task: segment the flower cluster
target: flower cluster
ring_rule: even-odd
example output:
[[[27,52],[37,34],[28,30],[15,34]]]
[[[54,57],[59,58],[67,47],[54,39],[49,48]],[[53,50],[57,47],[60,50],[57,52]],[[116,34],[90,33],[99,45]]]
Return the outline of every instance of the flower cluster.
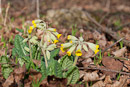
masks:
[[[28,32],[30,35],[35,27],[36,28],[37,28],[42,30],[46,28],[46,23],[41,20],[33,20],[32,23],[33,25],[29,27]]]
[[[65,52],[65,50],[70,49],[67,51],[67,55],[70,56],[71,56],[72,52],[76,49],[75,55],[77,56],[81,56],[82,54],[82,49],[85,49],[83,50],[88,51],[88,47],[87,46],[89,46],[89,48],[93,50],[95,53],[96,54],[99,50],[98,51],[99,45],[93,44],[94,43],[85,42],[83,38],[81,37],[79,37],[79,39],[74,36],[70,35],[69,34],[67,39],[70,41],[68,43],[62,44],[61,43],[61,48],[60,48],[62,52]]]

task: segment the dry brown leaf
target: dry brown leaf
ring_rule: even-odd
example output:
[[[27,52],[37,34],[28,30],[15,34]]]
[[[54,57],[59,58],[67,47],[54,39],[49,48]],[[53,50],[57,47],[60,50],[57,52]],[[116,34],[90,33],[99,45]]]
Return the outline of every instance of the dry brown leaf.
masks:
[[[107,42],[106,38],[104,34],[100,34],[99,32],[95,31],[93,33],[94,39],[98,40],[98,44],[102,47],[105,47],[106,46]]]
[[[88,49],[88,52],[83,51],[82,54],[83,54],[82,57],[86,58],[90,58],[93,54],[93,51],[90,49]]]
[[[115,82],[115,83],[110,86],[112,87],[127,87],[127,78],[129,77],[125,76],[122,76],[124,77],[120,77],[120,80]]]
[[[19,85],[22,83],[20,82],[23,78],[24,80],[24,74],[25,76],[26,68],[24,64],[22,67],[15,68],[14,70],[14,74],[15,82]]]
[[[3,83],[3,87],[8,87],[14,82],[14,78],[12,73],[8,78],[9,79],[5,79],[7,80]]]
[[[83,67],[88,67],[92,61],[92,59],[90,58],[85,59],[83,62],[82,60]]]
[[[104,81],[100,81],[96,82],[96,83],[91,86],[93,87],[104,87],[106,85],[102,82]]]
[[[81,70],[79,71],[80,75],[80,79],[81,78],[87,73],[85,71]]]
[[[89,72],[85,74],[83,78],[85,82],[86,81],[94,81],[99,80],[99,76],[96,71],[92,72]]]
[[[111,76],[106,76],[104,83],[107,84],[111,84],[112,82],[111,78],[109,77]]]
[[[123,47],[123,48],[116,51],[111,54],[116,55],[114,56],[119,57],[123,56],[123,54],[127,51],[126,47]]]
[[[103,62],[104,67],[108,69],[120,71],[123,67],[123,63],[122,63],[118,60],[112,59],[114,58],[107,57],[103,57],[102,64]],[[112,76],[110,77],[113,78],[116,76],[116,73],[113,72],[103,71],[104,74]],[[103,67],[103,66],[102,65],[102,67]]]
[[[38,65],[40,68],[41,64],[41,62],[42,61],[38,60],[33,59],[34,64]]]

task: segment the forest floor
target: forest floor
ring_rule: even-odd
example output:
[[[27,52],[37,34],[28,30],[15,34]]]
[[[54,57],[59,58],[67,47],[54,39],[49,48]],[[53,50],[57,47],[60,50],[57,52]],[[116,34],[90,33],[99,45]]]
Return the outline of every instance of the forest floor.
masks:
[[[79,83],[72,85],[68,86],[85,87],[90,87],[88,86],[95,87],[130,87],[130,1],[128,0],[71,0],[40,0],[40,18],[48,23],[49,27],[53,27],[57,29],[58,32],[62,34],[62,41],[66,43],[66,36],[71,35],[73,30],[76,31],[75,37],[79,37],[82,33],[83,38],[88,42],[98,43],[100,47],[101,52],[96,55],[95,56],[91,50],[85,54],[78,60],[77,65],[79,69],[80,75]],[[21,29],[25,29],[30,25],[31,21],[37,19],[36,8],[36,4],[35,0],[2,0],[2,13],[0,16],[0,56],[5,55],[9,56],[14,61],[12,57],[12,50],[14,47],[14,39],[16,34],[23,35],[15,28]],[[24,84],[24,87],[32,87],[31,84],[34,78],[40,78],[41,74],[34,70],[30,70],[30,74],[27,79],[23,79],[26,72],[25,66],[21,67],[15,65],[11,66],[15,68],[7,80],[2,76],[2,71],[0,71],[0,87],[20,87],[19,84]],[[56,78],[56,81],[50,80],[52,81],[45,80],[41,83],[41,87],[66,87],[66,79],[60,79]],[[62,57],[66,53],[59,52],[59,56]],[[102,57],[99,60],[99,54]]]

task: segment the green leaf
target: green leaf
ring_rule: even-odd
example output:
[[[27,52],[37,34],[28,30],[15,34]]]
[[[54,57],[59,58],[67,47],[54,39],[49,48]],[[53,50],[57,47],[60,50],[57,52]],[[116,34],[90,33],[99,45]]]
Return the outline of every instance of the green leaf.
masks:
[[[40,67],[42,75],[42,80],[46,78],[47,76],[47,70],[44,62],[42,60],[41,63],[41,69]]]
[[[49,65],[47,69],[48,73],[48,75],[51,75],[49,76],[53,75],[59,78],[60,78],[64,77],[62,75],[62,68],[60,64],[55,60],[54,59],[50,59],[48,62],[48,66]]]
[[[76,66],[72,66],[74,67],[70,67],[72,68],[68,70],[66,74],[66,76],[68,80],[67,84],[74,84],[78,81],[79,77],[79,71],[77,67]]]
[[[50,58],[52,58],[56,57],[59,53],[60,49],[58,48],[56,49],[54,49],[54,50],[50,52]]]
[[[23,41],[22,43],[23,39],[20,35],[16,35],[15,38],[14,44],[15,48],[13,48],[12,56],[13,55],[14,56],[15,55],[19,55],[17,56],[21,58],[24,57],[28,57],[25,55],[29,55],[29,54],[24,48],[24,47],[28,47],[27,43],[23,43]]]
[[[0,63],[8,63],[6,64],[1,64],[2,73],[5,79],[7,79],[10,74],[13,70],[13,68],[8,64],[9,60],[9,58],[5,56],[1,56],[3,57],[0,57]]]
[[[62,57],[60,63],[62,67],[63,70],[67,69],[67,70],[71,68],[73,64],[73,56],[70,56],[66,55]]]
[[[16,30],[22,33],[24,33],[24,30],[22,29],[16,28]]]

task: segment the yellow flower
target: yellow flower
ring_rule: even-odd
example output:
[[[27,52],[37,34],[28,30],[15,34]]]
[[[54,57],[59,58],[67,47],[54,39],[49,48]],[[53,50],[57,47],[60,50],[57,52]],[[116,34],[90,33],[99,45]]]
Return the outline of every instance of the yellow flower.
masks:
[[[35,24],[35,20],[34,21],[33,19],[32,24]]]
[[[70,35],[68,35],[67,39],[70,39]]]
[[[71,52],[69,51],[67,51],[67,55],[70,56],[71,56]]]
[[[95,51],[95,53],[96,55],[99,51],[97,48]]]
[[[33,28],[34,27],[30,26],[30,30],[33,30]]]
[[[69,42],[72,43],[72,40]]]
[[[96,45],[96,49],[100,48],[99,47],[99,45]]]
[[[76,52],[76,56],[81,56],[82,54],[81,50],[77,50]]]
[[[58,40],[60,38],[62,34],[58,34],[57,36]]]
[[[65,52],[64,48],[62,47],[60,47],[61,51],[64,52]]]
[[[54,40],[53,44],[54,43],[60,42],[58,40]]]
[[[50,40],[47,41],[50,42]]]
[[[54,29],[52,30],[56,32],[56,29]]]
[[[36,28],[37,25],[35,23],[32,25]]]
[[[96,50],[94,51],[96,55],[99,51],[99,48],[98,50],[99,46],[100,45],[96,45]]]
[[[28,29],[28,33],[31,34],[32,32],[32,30],[30,29]]]

